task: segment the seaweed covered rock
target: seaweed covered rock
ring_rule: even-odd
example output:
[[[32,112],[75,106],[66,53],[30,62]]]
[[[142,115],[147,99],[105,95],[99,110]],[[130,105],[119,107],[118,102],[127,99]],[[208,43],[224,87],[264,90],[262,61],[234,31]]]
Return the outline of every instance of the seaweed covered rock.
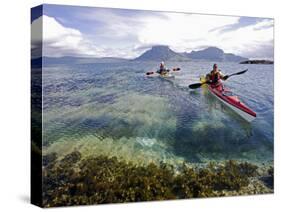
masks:
[[[234,161],[229,161],[221,166],[215,166],[212,162],[205,168],[201,168],[197,170],[193,168],[188,168],[187,166],[183,166],[180,174],[175,177],[175,191],[179,196],[181,198],[202,197],[221,196],[225,196],[225,190],[236,190],[236,191],[249,184],[249,177],[252,177],[256,175],[257,166],[247,163],[237,163]]]
[[[71,153],[66,155],[61,161],[63,163],[74,163],[78,162],[81,158],[81,153],[79,151],[75,151]]]
[[[133,202],[143,201],[176,199],[187,198],[223,196],[227,194],[237,195],[241,191],[248,186],[252,177],[256,176],[258,167],[248,163],[238,163],[234,161],[228,161],[220,165],[212,163],[205,167],[197,168],[191,167],[186,164],[176,168],[166,163],[143,165],[138,166],[132,163],[117,159],[116,157],[109,157],[105,156],[91,157],[81,159],[81,154],[76,151],[55,162],[56,166],[47,166],[43,171],[44,178],[43,182],[44,186],[43,200],[46,207],[54,206],[110,203]]]
[[[56,153],[53,153],[43,156],[42,162],[44,167],[45,166],[46,166],[50,164],[55,162],[57,159],[57,154]]]

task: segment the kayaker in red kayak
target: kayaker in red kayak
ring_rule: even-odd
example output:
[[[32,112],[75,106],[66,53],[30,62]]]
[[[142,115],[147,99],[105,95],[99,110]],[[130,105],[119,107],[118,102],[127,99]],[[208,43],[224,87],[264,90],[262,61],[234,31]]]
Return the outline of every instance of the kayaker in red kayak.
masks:
[[[223,75],[218,68],[218,67],[215,63],[213,69],[208,75],[207,73],[206,77],[200,77],[200,83],[196,83],[189,85],[189,88],[194,89],[199,88],[203,85],[207,85],[209,91],[219,100],[228,106],[244,119],[249,122],[253,121],[256,118],[257,114],[247,106],[235,95],[227,88],[225,88],[221,82],[221,79],[225,80],[232,76],[239,75],[243,74],[248,71],[248,69],[235,73],[231,73],[233,74],[223,76]]]
[[[221,80],[225,80],[229,77],[227,76],[228,75],[224,76],[219,69],[217,64],[214,64],[213,66],[213,70],[208,74],[206,76],[206,80],[210,82],[212,86],[216,86],[221,84]]]

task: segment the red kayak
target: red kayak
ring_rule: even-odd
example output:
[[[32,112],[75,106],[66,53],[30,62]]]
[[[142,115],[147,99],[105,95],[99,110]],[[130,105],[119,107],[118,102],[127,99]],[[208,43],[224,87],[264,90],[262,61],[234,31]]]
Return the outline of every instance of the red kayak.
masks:
[[[233,95],[231,91],[223,86],[224,85],[221,84],[217,85],[208,85],[208,88],[210,92],[222,102],[228,106],[244,119],[249,122],[253,121],[256,117],[256,113],[239,100],[239,99],[237,96]]]

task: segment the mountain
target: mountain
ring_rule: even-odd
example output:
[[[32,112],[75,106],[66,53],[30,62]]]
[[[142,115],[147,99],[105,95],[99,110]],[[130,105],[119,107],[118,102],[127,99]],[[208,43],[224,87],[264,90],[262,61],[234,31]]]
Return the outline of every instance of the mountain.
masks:
[[[193,51],[189,53],[185,52],[186,53],[178,53],[170,49],[168,46],[158,45],[159,46],[154,46],[149,50],[145,52],[134,60],[139,61],[182,61],[199,60],[208,61],[229,62],[239,62],[244,61],[249,59],[247,58],[246,58],[229,53],[224,53],[224,51],[223,50],[216,47],[209,47],[205,49],[198,51]]]
[[[194,60],[205,60],[210,61],[227,62],[240,62],[246,60],[248,60],[248,58],[246,58],[229,53],[224,53],[224,51],[223,50],[216,47],[208,47],[208,48],[198,51],[193,51],[189,53],[184,53],[185,56]]]
[[[156,45],[158,46],[153,46],[151,49],[145,52],[134,60],[137,61],[186,61],[191,60],[179,53],[177,53],[172,50],[167,46],[161,45]]]

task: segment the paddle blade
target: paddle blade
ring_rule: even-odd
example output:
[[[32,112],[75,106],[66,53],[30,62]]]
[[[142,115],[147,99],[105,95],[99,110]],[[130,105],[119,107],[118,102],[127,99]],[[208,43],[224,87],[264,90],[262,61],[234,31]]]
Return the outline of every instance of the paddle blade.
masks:
[[[243,74],[248,71],[248,69],[245,70],[237,73],[235,74],[238,75]]]
[[[204,84],[206,83],[197,83],[189,85],[190,90],[191,89],[195,89],[199,88]]]
[[[249,70],[247,68],[246,70],[232,74],[228,75],[228,77],[236,75],[240,75],[243,74]]]
[[[178,68],[173,68],[173,71],[180,71],[182,69]]]
[[[155,73],[152,71],[148,72],[146,72],[146,75],[151,75]]]

